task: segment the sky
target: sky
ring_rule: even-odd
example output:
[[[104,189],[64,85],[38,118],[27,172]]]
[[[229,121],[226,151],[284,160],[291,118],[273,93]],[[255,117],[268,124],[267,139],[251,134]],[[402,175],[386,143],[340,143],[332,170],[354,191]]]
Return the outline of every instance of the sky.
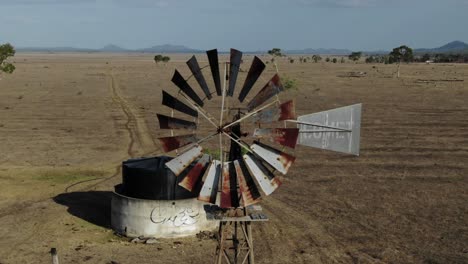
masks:
[[[358,51],[387,50],[404,44],[414,48],[429,48],[441,46],[451,41],[460,40],[468,43],[468,0],[235,0],[231,1],[215,0],[0,0],[0,43],[10,42],[17,47],[59,47],[100,48],[108,44],[114,44],[125,48],[136,49],[166,44],[181,45],[201,50],[216,48],[227,51],[230,47],[246,51],[266,50],[275,47],[283,49],[322,48],[342,48]]]

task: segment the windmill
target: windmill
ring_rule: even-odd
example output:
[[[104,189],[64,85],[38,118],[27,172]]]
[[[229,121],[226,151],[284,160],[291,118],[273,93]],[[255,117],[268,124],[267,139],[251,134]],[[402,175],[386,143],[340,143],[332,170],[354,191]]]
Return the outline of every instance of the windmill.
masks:
[[[238,88],[237,78],[241,70],[242,52],[235,49],[230,50],[229,61],[220,63],[217,49],[206,51],[211,77],[206,79],[203,70],[209,67],[200,67],[196,57],[192,56],[186,63],[191,74],[187,79],[176,69],[171,80],[179,90],[175,96],[164,90],[162,104],[170,109],[171,115],[157,114],[160,128],[170,130],[170,136],[158,138],[165,152],[177,151],[177,156],[166,163],[167,168],[180,178],[179,185],[192,192],[197,192],[199,200],[210,204],[224,212],[236,212],[236,208],[242,208],[241,217],[260,220],[265,217],[253,217],[248,215],[245,208],[259,202],[262,196],[270,195],[282,184],[279,175],[286,175],[296,158],[293,153],[297,144],[355,155],[359,154],[361,104],[352,105],[326,111],[299,116],[296,115],[294,100],[281,101],[280,96],[284,90],[279,73],[274,74],[265,80],[262,75],[266,67],[260,58],[254,56],[242,85]],[[253,251],[251,247],[250,221],[243,221],[241,225],[248,253],[244,259],[253,262]],[[231,261],[224,252],[221,241],[218,245],[218,263],[221,263],[223,254],[230,263]],[[215,150],[202,147],[209,141],[217,143]],[[221,221],[220,228],[221,240],[223,236],[223,224],[228,221]],[[255,89],[255,83],[264,79],[263,85]],[[233,260],[237,262],[237,245]],[[223,76],[220,75],[220,66],[224,66]],[[254,90],[258,90],[253,96],[249,95]],[[183,117],[176,117],[174,113],[179,113]],[[200,88],[195,91],[195,84]]]

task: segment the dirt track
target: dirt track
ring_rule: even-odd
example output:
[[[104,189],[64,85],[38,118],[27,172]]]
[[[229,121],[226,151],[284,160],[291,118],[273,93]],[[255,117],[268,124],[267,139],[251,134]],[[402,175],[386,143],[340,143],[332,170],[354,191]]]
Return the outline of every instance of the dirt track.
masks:
[[[298,146],[294,154],[299,158],[283,181],[283,187],[261,203],[271,220],[254,228],[256,260],[262,263],[468,263],[468,193],[468,106],[468,80],[461,82],[436,81],[468,77],[468,65],[403,65],[401,79],[391,78],[396,67],[382,65],[318,63],[290,64],[285,61],[279,64],[280,74],[297,79],[299,90],[285,93],[284,98],[296,98],[298,114],[315,112],[359,102],[363,103],[361,154],[358,158]],[[18,69],[13,76],[2,76],[0,104],[0,183],[2,187],[0,200],[0,263],[48,263],[50,247],[58,247],[62,263],[175,263],[205,263],[212,260],[215,241],[192,238],[162,241],[154,245],[136,245],[114,236],[109,228],[109,192],[120,179],[119,163],[127,158],[160,153],[160,145],[153,140],[166,133],[157,130],[156,113],[167,111],[161,107],[161,89],[175,90],[170,81],[174,67],[186,75],[185,56],[171,56],[175,62],[156,66],[149,56],[74,54],[63,55],[45,54],[20,54],[15,57]],[[362,78],[338,77],[350,71],[362,71],[368,73]],[[270,63],[266,77],[275,72]],[[252,58],[246,57],[245,64]]]

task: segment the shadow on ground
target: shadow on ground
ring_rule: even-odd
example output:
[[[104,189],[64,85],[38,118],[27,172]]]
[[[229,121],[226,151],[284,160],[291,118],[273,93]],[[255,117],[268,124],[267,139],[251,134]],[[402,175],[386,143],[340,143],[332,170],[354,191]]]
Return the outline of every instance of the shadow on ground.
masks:
[[[110,228],[110,212],[111,196],[112,192],[106,191],[89,191],[87,192],[79,192],[63,193],[56,196],[53,199],[56,203],[67,206],[69,213],[93,224],[107,228]]]

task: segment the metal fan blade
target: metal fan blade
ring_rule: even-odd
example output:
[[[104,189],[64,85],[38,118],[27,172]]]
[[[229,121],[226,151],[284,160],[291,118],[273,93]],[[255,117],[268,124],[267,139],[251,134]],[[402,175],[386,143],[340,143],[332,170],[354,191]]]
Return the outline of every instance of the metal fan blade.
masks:
[[[198,200],[211,203],[214,204],[216,201],[220,175],[221,175],[221,162],[218,160],[213,160],[209,169],[208,172],[207,176],[203,184],[202,188],[198,197]]]
[[[196,145],[180,155],[174,158],[165,164],[177,177],[186,168],[197,158],[202,154],[203,149],[200,145]]]
[[[294,102],[295,101],[291,100],[286,102],[279,105],[279,107],[271,108],[260,111],[254,115],[253,115],[252,119],[254,123],[269,123],[277,121],[292,120],[296,119],[295,106]]]
[[[236,170],[237,178],[239,184],[239,188],[242,198],[244,208],[245,207],[259,202],[261,195],[254,181],[243,160],[237,160],[233,161]]]
[[[237,177],[235,168],[233,162],[225,162],[223,168],[222,181],[222,185],[220,207],[225,208],[238,207],[239,205],[238,195],[237,188]]]
[[[179,186],[180,186],[191,192],[192,192],[199,181],[204,174],[207,168],[208,164],[210,160],[210,156],[208,154],[204,154],[197,162],[194,167],[190,170],[181,182],[179,182]]]
[[[178,111],[194,117],[197,118],[198,116],[198,112],[185,104],[179,100],[163,90],[163,99],[162,104],[171,108]]]
[[[295,161],[295,157],[286,153],[280,151],[276,149],[266,145],[259,142],[255,142],[250,148],[260,157],[274,168],[279,171],[283,174],[286,174],[291,165]]]
[[[195,130],[197,127],[196,123],[188,121],[181,119],[175,118],[168,116],[160,114],[156,114],[159,121],[160,127],[160,129],[188,129]]]
[[[172,82],[177,86],[189,97],[196,103],[200,106],[203,106],[204,104],[200,97],[198,96],[192,88],[186,81],[182,75],[181,75],[176,69],[172,78]]]
[[[245,98],[248,94],[259,77],[264,70],[266,66],[265,65],[257,56],[255,56],[244,83],[243,88],[242,88],[238,98],[240,102],[243,102]]]
[[[266,195],[269,195],[281,185],[281,181],[276,177],[258,160],[252,155],[252,154],[248,153],[243,156],[245,162],[251,173],[256,179],[261,188]]]
[[[212,97],[206,82],[199,65],[197,60],[195,56],[192,56],[192,58],[186,62],[192,73],[208,99],[211,99]]]
[[[265,128],[261,129],[257,128],[254,132],[253,136],[257,138],[267,138],[284,146],[286,146],[294,149],[297,143],[297,141],[299,134],[299,129],[297,128]]]
[[[235,49],[231,49],[230,54],[230,67],[229,82],[229,86],[228,90],[227,95],[232,97],[234,93],[235,87],[236,82],[239,70],[242,57],[242,52],[239,51]]]
[[[248,107],[248,111],[251,111],[265,102],[272,97],[284,90],[278,74],[275,74],[272,78],[258,93],[248,104],[247,109]]]
[[[356,104],[348,106],[311,114],[299,116],[297,121],[300,134],[299,135],[298,144],[317,148],[335,151],[350,154],[359,155],[360,143],[360,134],[361,112],[362,104]]]
[[[164,150],[164,152],[168,152],[198,141],[198,140],[194,134],[188,134],[190,135],[185,135],[168,137],[164,137],[158,138],[162,145]]]
[[[217,49],[212,49],[214,50],[210,50],[206,51],[208,58],[212,75],[218,97],[219,96],[223,95],[222,94],[221,84],[219,68],[218,55]]]

